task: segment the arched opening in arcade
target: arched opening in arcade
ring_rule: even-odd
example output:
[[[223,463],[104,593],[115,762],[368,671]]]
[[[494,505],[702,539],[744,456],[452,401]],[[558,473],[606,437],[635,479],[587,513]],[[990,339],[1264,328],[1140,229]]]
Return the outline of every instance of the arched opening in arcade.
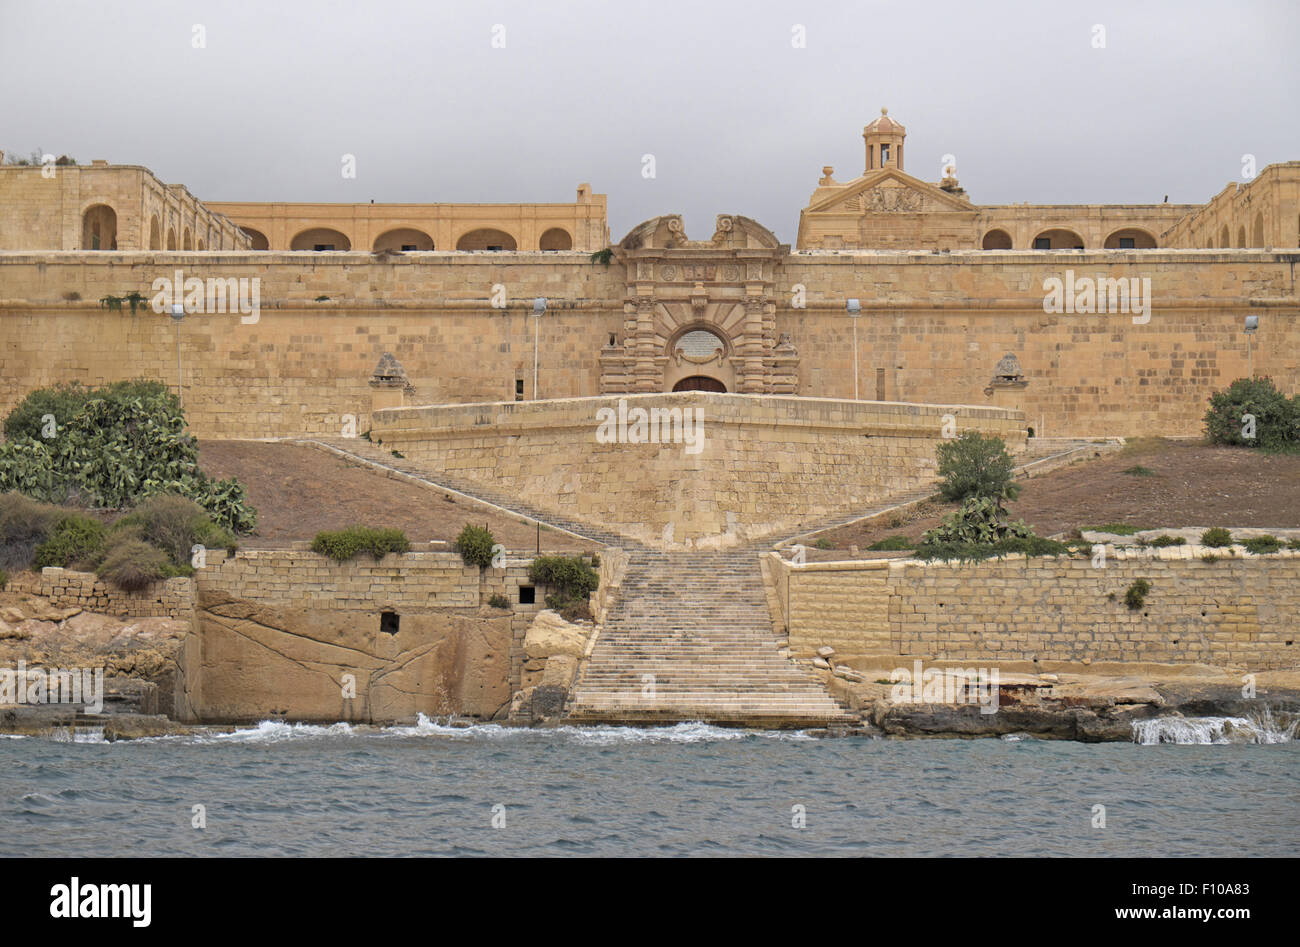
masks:
[[[83,215],[83,232],[81,246],[82,250],[117,250],[117,216],[112,207],[104,204],[97,204],[87,208]]]
[[[342,233],[331,228],[313,228],[302,232],[293,238],[289,249],[296,251],[315,251],[319,252],[338,251],[351,251],[351,243],[348,237]]]
[[[1084,239],[1072,230],[1058,228],[1044,231],[1035,236],[1032,242],[1033,249],[1038,250],[1084,249]]]
[[[539,249],[543,251],[560,251],[571,250],[573,246],[572,238],[568,232],[562,228],[550,228],[542,234],[539,243]]]
[[[151,217],[150,227],[149,250],[161,250],[161,231],[159,218],[156,214]]]
[[[1001,229],[996,228],[988,231],[984,236],[980,247],[984,250],[1009,250],[1013,249],[1013,243],[1010,234]]]
[[[414,252],[433,251],[435,247],[433,238],[423,231],[413,228],[395,228],[381,234],[373,243],[373,252],[391,251]]]
[[[1114,232],[1107,237],[1103,244],[1104,249],[1153,249],[1157,247],[1157,242],[1154,236],[1145,230],[1138,228],[1124,228]]]
[[[456,245],[456,251],[517,251],[517,242],[513,236],[501,230],[490,228],[481,228],[469,232],[460,237]]]
[[[251,249],[262,251],[269,250],[269,240],[263,233],[255,229],[246,227],[239,228],[248,236],[251,242]]]

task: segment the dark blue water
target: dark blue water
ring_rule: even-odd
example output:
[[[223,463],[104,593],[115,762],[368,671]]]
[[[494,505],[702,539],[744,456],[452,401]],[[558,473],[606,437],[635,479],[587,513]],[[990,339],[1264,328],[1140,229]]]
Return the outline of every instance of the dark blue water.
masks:
[[[1300,836],[1300,744],[1153,745],[1020,741],[817,739],[805,735],[727,731],[696,724],[660,730],[609,729],[511,730],[488,726],[465,730],[423,725],[380,731],[267,724],[244,733],[114,743],[61,743],[39,738],[0,739],[0,856],[225,855],[387,856],[400,855],[1060,855],[1203,856],[1294,855]],[[191,827],[195,804],[206,807],[206,828]],[[1093,827],[1095,805],[1105,806],[1106,827]],[[794,828],[795,806],[805,807],[806,827]]]

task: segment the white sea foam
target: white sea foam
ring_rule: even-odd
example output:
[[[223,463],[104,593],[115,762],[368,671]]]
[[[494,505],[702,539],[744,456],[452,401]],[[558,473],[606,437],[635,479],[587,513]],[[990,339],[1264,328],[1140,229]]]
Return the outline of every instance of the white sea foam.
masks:
[[[420,713],[415,725],[388,727],[382,731],[385,735],[435,737],[468,740],[510,740],[527,739],[559,740],[577,745],[603,746],[625,744],[683,744],[742,740],[753,735],[784,740],[811,740],[816,738],[802,731],[758,731],[719,727],[699,722],[687,722],[665,727],[599,726],[578,726],[566,725],[544,728],[507,727],[496,724],[453,725],[450,718],[444,723]]]
[[[296,738],[316,738],[334,736],[350,736],[355,731],[352,725],[342,722],[335,723],[328,726],[298,723],[290,724],[283,721],[263,720],[254,728],[239,729],[226,733],[218,733],[210,735],[210,739],[217,741],[251,743],[274,743]]]
[[[1200,717],[1164,716],[1133,722],[1133,741],[1144,745],[1169,744],[1200,745],[1245,744],[1279,744],[1293,741],[1300,726],[1300,718],[1284,723],[1277,722],[1266,707],[1257,717]]]

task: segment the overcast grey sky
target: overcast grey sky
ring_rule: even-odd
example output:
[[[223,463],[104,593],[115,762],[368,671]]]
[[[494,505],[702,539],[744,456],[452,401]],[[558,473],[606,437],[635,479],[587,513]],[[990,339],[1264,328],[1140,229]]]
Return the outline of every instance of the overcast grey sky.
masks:
[[[20,2],[0,0],[0,51],[5,87],[0,108],[0,148],[144,165],[207,200],[366,201],[571,201],[580,180],[607,194],[613,239],[651,215],[681,212],[691,237],[707,240],[718,212],[752,216],[788,242],[824,164],[848,181],[863,171],[862,127],[886,106],[907,128],[906,171],[937,181],[944,153],[956,155],[958,176],[974,202],[1204,202],[1241,174],[1242,154],[1254,154],[1259,165],[1300,158],[1300,5],[1291,0],[1244,2],[847,2],[576,0],[572,2],[162,2]],[[342,178],[341,155],[356,155],[356,179]],[[656,178],[642,177],[644,154],[655,155]],[[796,23],[806,30],[806,48],[791,45]],[[206,48],[193,47],[194,24],[204,27]],[[492,48],[496,24],[504,26],[505,48]],[[1105,27],[1105,49],[1092,45],[1097,24]]]

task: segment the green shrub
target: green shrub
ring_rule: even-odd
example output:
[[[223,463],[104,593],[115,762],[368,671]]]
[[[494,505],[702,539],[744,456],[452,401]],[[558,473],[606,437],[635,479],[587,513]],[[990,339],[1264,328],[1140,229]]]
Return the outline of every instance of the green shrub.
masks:
[[[1160,548],[1185,545],[1186,540],[1182,537],[1173,536],[1165,534],[1147,540],[1140,540],[1139,545],[1156,548]]]
[[[172,574],[173,564],[169,563],[167,556],[162,550],[138,540],[127,539],[113,545],[96,571],[101,578],[126,591],[139,591]]]
[[[1150,592],[1151,586],[1147,580],[1139,578],[1132,583],[1125,593],[1125,602],[1128,608],[1135,611],[1140,609],[1143,605],[1145,601],[1145,596]]]
[[[453,546],[460,553],[465,564],[485,568],[491,564],[493,557],[493,548],[496,544],[493,535],[488,528],[467,524],[459,534]]]
[[[487,600],[490,607],[509,610],[511,606],[507,598],[498,593],[493,595]]]
[[[545,597],[548,607],[558,610],[573,602],[585,602],[587,597],[599,587],[599,576],[581,556],[552,556],[534,558],[529,571],[530,579],[536,584],[546,585],[554,589],[554,593]]]
[[[206,509],[220,527],[241,533],[253,530],[257,518],[237,481],[212,481],[199,469],[197,445],[186,431],[184,418],[176,397],[159,381],[128,381],[93,390],[67,386],[34,391],[5,419],[7,441],[0,446],[0,490],[15,490],[42,501],[112,509],[128,508],[142,497],[171,492],[189,497]],[[42,438],[42,417],[54,414],[58,428],[55,438]]]
[[[992,543],[946,542],[926,542],[915,548],[915,557],[924,561],[939,560],[978,561],[994,558],[1003,558],[1010,553],[1022,553],[1031,557],[1067,555],[1072,551],[1068,545],[1042,537],[1028,536],[1024,537],[1011,537]]]
[[[1253,555],[1269,554],[1277,552],[1283,545],[1282,541],[1271,535],[1263,535],[1244,540],[1241,544]]]
[[[49,566],[70,567],[93,564],[100,558],[107,536],[107,529],[99,520],[81,513],[70,513],[61,518],[50,531],[48,537],[35,551],[33,567],[37,569]]]
[[[4,569],[0,569],[0,591],[2,591],[6,588],[8,579],[8,573]]]
[[[926,532],[921,539],[923,544],[955,543],[962,544],[991,544],[1007,538],[1032,536],[1032,531],[1021,521],[1010,521],[998,498],[987,496],[973,496],[966,499],[959,510],[946,517],[940,525]]]
[[[1000,438],[986,437],[975,431],[968,431],[957,438],[940,444],[937,449],[938,473],[943,479],[940,489],[943,496],[950,501],[960,501],[972,497],[988,497],[1000,500],[1015,499],[1020,489],[1012,481],[1014,463]]]
[[[402,553],[409,551],[409,542],[401,530],[393,528],[371,528],[358,525],[335,531],[321,531],[314,537],[311,547],[313,551],[340,562],[348,561],[361,552],[369,552],[376,561],[389,552]]]
[[[36,548],[45,541],[54,526],[64,514],[56,507],[36,501],[17,492],[0,493],[0,568],[21,570],[28,568],[34,556]]]
[[[1147,477],[1154,476],[1155,472],[1149,468],[1140,465],[1136,465],[1121,471],[1125,474],[1141,477]]]
[[[216,525],[202,507],[193,501],[177,494],[159,494],[145,499],[128,515],[121,518],[115,526],[119,530],[139,525],[138,538],[165,551],[175,566],[189,565],[193,546],[200,545],[209,548],[228,548],[234,544],[234,537]]]
[[[1263,448],[1269,450],[1283,450],[1300,446],[1300,396],[1288,398],[1266,377],[1238,378],[1225,389],[1211,395],[1209,408],[1204,418],[1206,436],[1212,443]],[[1244,423],[1242,417],[1249,413],[1255,417],[1255,437],[1243,437]]]
[[[816,548],[823,550],[831,549],[834,548],[834,544],[826,537],[819,537],[814,544]]]
[[[915,544],[906,536],[901,534],[898,534],[881,539],[866,548],[870,551],[891,551],[906,550],[915,548]]]
[[[1228,529],[1216,527],[1205,530],[1201,537],[1201,544],[1205,546],[1219,548],[1227,547],[1232,545],[1232,539],[1230,531]]]
[[[1288,548],[1293,549],[1300,549],[1300,538],[1296,538],[1289,541]]]

